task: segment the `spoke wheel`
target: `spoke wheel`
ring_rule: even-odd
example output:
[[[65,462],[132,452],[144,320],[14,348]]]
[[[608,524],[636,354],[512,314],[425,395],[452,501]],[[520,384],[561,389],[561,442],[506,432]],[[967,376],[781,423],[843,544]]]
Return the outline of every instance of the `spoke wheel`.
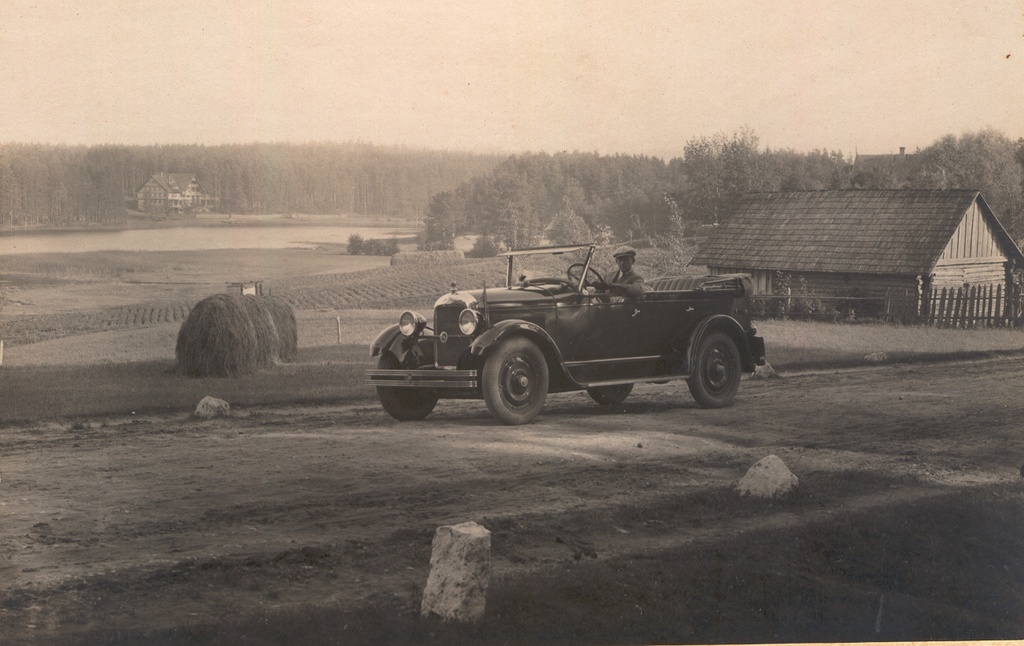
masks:
[[[432,412],[438,400],[437,392],[432,388],[376,386],[379,401],[386,412],[398,421],[410,421],[423,419]],[[378,369],[399,369],[402,365],[392,353],[384,351],[378,362]]]
[[[528,423],[538,415],[546,398],[549,381],[548,368],[542,352],[535,344],[524,338],[518,337],[503,341],[488,358],[482,372],[482,388],[485,401],[491,413],[504,424],[515,425]]]
[[[739,352],[734,341],[727,335],[721,332],[714,332],[701,339],[696,355],[692,373],[687,383],[692,396],[701,407],[708,408],[718,408],[731,405],[739,389],[741,374],[741,365]]]

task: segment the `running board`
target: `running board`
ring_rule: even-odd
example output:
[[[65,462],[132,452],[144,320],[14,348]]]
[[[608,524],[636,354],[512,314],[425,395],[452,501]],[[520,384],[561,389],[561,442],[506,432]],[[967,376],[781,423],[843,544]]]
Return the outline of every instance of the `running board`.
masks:
[[[639,383],[662,383],[677,380],[687,379],[691,376],[688,374],[678,374],[676,375],[669,375],[648,377],[599,381],[584,383],[579,383],[581,387],[585,388],[609,386]]]

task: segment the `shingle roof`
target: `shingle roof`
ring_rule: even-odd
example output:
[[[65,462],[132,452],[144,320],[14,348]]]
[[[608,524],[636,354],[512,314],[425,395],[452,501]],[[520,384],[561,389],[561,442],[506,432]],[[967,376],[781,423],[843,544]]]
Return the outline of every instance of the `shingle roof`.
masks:
[[[766,270],[917,274],[930,272],[971,204],[977,199],[983,215],[1008,257],[1024,261],[1020,251],[995,217],[977,190],[836,190],[815,192],[758,193],[745,196],[725,225],[719,227],[701,247],[690,264]]]
[[[194,174],[180,173],[158,173],[151,176],[151,179],[156,181],[167,193],[183,193],[187,188],[192,179],[195,177]]]
[[[171,173],[167,175],[172,185],[178,189],[178,192],[184,193],[191,181],[195,178],[194,174],[186,173]]]

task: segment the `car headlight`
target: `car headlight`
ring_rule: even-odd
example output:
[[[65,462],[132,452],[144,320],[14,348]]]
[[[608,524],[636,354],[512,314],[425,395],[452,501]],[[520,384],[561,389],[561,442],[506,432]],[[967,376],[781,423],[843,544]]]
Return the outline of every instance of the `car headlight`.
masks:
[[[461,332],[466,335],[470,335],[475,332],[479,324],[479,315],[477,311],[467,308],[460,313],[458,322]]]
[[[399,329],[402,334],[408,337],[418,333],[422,331],[426,324],[426,319],[420,314],[410,311],[406,311],[402,313],[399,322]]]

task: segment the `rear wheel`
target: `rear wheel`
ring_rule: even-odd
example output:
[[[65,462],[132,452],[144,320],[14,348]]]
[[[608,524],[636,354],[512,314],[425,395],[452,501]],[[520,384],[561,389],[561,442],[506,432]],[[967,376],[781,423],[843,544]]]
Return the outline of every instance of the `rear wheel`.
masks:
[[[413,387],[402,387],[376,386],[379,401],[386,412],[394,418],[400,421],[410,421],[423,419],[432,412],[438,400],[437,392],[433,389]],[[390,352],[384,351],[378,362],[378,369],[399,369],[401,365],[397,358]]]
[[[701,407],[708,408],[718,408],[731,405],[739,388],[741,376],[741,364],[739,351],[733,339],[723,332],[712,332],[701,339],[695,358],[692,374],[687,382],[692,396]]]
[[[533,342],[521,337],[515,337],[502,342],[487,359],[482,372],[481,386],[486,404],[493,416],[503,423],[509,425],[525,424],[533,420],[540,412],[546,399],[549,382],[548,368],[542,352]]]
[[[594,401],[603,406],[615,406],[622,403],[630,394],[634,386],[632,383],[607,386],[597,386],[587,389],[587,392]]]

